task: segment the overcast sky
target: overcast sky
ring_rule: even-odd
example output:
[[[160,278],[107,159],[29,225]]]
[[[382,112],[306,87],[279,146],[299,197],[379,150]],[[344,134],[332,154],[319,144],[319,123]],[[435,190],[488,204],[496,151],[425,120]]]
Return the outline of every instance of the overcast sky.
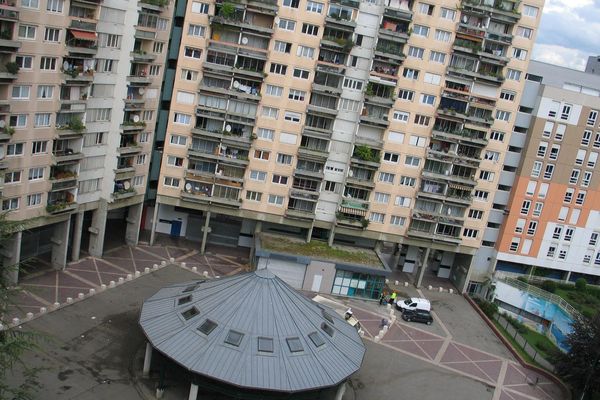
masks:
[[[588,55],[600,55],[600,0],[546,0],[540,27],[533,51],[533,58],[537,60],[581,70],[585,69]]]

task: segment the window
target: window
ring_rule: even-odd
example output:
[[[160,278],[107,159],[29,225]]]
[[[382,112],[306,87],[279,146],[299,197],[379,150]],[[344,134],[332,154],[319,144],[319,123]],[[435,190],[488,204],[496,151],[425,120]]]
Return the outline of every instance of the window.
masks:
[[[546,179],[551,179],[554,171],[555,165],[551,164],[547,164],[545,169],[543,178]]]
[[[578,169],[573,169],[570,176],[569,183],[572,184],[577,184],[578,182],[581,171]]]
[[[278,206],[282,206],[284,201],[284,197],[282,196],[270,194],[268,198],[268,203],[274,205]]]
[[[400,122],[407,123],[409,119],[410,115],[408,112],[400,111],[394,111],[393,115],[393,119]]]
[[[410,101],[412,101],[414,97],[414,91],[410,90],[400,90],[398,94],[398,98],[401,100]]]
[[[487,201],[489,194],[489,192],[481,190],[475,190],[473,196],[475,200],[483,201]]]
[[[283,91],[283,87],[267,84],[266,87],[266,95],[270,96],[279,97],[282,95]]]
[[[258,150],[258,149],[254,151],[254,157],[255,159],[264,160],[269,160],[270,152],[265,150]]]
[[[262,198],[262,193],[254,191],[247,191],[246,194],[246,200],[260,202]]]
[[[483,218],[484,212],[482,210],[470,209],[468,214],[468,218],[473,219],[481,220]]]
[[[589,241],[589,245],[594,246],[598,243],[598,239],[600,235],[600,233],[596,232],[593,232],[590,237]]]
[[[293,160],[293,156],[291,155],[280,153],[278,153],[277,156],[277,163],[280,164],[287,165],[291,165]]]
[[[421,159],[418,157],[410,156],[406,156],[405,161],[405,165],[414,167],[418,167]]]
[[[388,140],[391,142],[403,144],[405,135],[404,134],[399,132],[389,131],[388,136]]]
[[[536,202],[534,205],[534,209],[532,215],[536,217],[538,217],[541,215],[543,208],[543,204],[545,203],[540,202]]]
[[[431,51],[430,54],[429,60],[436,63],[444,64],[446,55],[445,53],[436,51]]]
[[[560,148],[561,146],[557,144],[553,144],[551,150],[550,149],[549,159],[554,160],[556,160],[558,157],[560,150]]]
[[[417,125],[427,126],[430,124],[431,118],[431,117],[418,114],[416,116],[415,114],[414,123]]]
[[[409,139],[409,144],[413,146],[421,147],[425,147],[427,139],[426,137],[419,136],[415,135],[411,135]]]
[[[395,178],[395,174],[391,173],[384,172],[380,172],[379,175],[379,179],[378,177],[379,182],[388,183],[393,184]]]
[[[416,178],[407,176],[401,176],[399,183],[400,186],[405,186],[414,187],[416,184]]]
[[[520,212],[522,215],[526,215],[529,213],[531,205],[531,201],[529,200],[524,200],[522,204],[522,206]]]
[[[257,132],[257,137],[264,140],[272,141],[274,137],[274,130],[265,128],[259,128]]]
[[[21,39],[26,39],[33,40],[35,39],[37,27],[32,25],[30,25],[20,24],[18,28],[18,37]]]
[[[562,108],[562,109],[560,117],[563,120],[568,120],[572,107],[572,106],[568,104],[564,104]]]
[[[538,223],[537,221],[530,221],[528,225],[527,231],[527,235],[534,235],[536,231]]]
[[[556,247],[555,245],[550,245],[547,252],[547,257],[549,258],[553,258],[555,257]]]
[[[358,91],[362,90],[363,85],[363,81],[349,78],[345,77],[343,83],[343,87],[349,89]]]
[[[500,94],[500,99],[502,99],[508,101],[514,101],[515,97],[515,92],[510,91],[502,90]]]
[[[287,66],[285,65],[280,64],[276,63],[271,63],[270,68],[270,72],[275,74],[284,75],[286,74],[287,70]]]
[[[490,140],[492,140],[502,142],[504,141],[504,136],[506,135],[502,132],[496,131],[492,131],[490,135]]]
[[[27,206],[30,207],[40,205],[42,201],[42,194],[40,193],[36,193],[38,194],[32,194],[27,196]]]
[[[31,86],[26,86],[16,85],[12,87],[12,99],[15,100],[25,100],[29,99]]]
[[[538,9],[539,8],[528,5],[524,5],[522,9],[522,14],[525,16],[533,18],[536,18],[538,14]]]
[[[136,157],[136,163],[137,165],[141,165],[145,164],[146,158],[146,154],[141,154]]]
[[[414,69],[408,68],[404,68],[403,73],[403,77],[410,79],[416,80],[418,79],[419,71]]]
[[[395,203],[393,203],[397,206],[409,208],[411,204],[411,198],[407,197],[400,196],[396,196]]]
[[[575,203],[578,205],[583,205],[586,195],[587,192],[585,191],[579,191],[576,197],[576,199]]]
[[[564,260],[566,257],[568,250],[569,249],[560,249],[559,253],[558,258]]]
[[[495,176],[495,174],[494,172],[482,170],[479,175],[479,179],[487,181],[493,181]]]
[[[6,199],[2,201],[2,211],[17,210],[19,207],[19,198],[9,198],[11,199]]]
[[[554,228],[552,236],[553,239],[560,239],[560,238],[562,234],[563,227],[562,225],[558,225],[554,227]]]
[[[44,175],[44,167],[35,167],[29,169],[28,178],[30,181],[35,180],[43,179]]]
[[[433,106],[435,104],[436,96],[427,94],[422,94],[421,97],[421,103]]]
[[[38,9],[39,7],[39,0],[21,0],[21,6],[25,8],[29,8]]]
[[[406,221],[406,218],[404,217],[392,215],[390,219],[390,224],[396,226],[404,226]]]
[[[441,75],[429,73],[427,72],[424,77],[424,83],[426,83],[436,85],[440,85],[441,79]]]
[[[287,111],[286,111],[284,115],[284,120],[295,123],[299,123],[301,121],[301,117],[302,115],[298,113]]]
[[[283,0],[283,6],[293,8],[298,8],[299,4],[299,0]]]
[[[431,16],[432,15],[433,15],[434,6],[429,4],[423,3],[419,3],[419,13]]]
[[[21,171],[12,171],[4,174],[4,183],[8,184],[15,183],[19,183],[21,180]]]
[[[581,144],[583,146],[588,146],[590,142],[592,134],[592,131],[587,130],[585,131],[584,132],[582,137]]]
[[[385,214],[375,212],[371,212],[369,215],[369,220],[370,222],[379,223],[384,223],[385,215]]]
[[[454,21],[456,15],[456,11],[452,9],[442,7],[440,11],[440,17],[443,19]]]
[[[564,134],[566,130],[566,125],[562,124],[558,124],[556,129],[555,136],[555,141],[562,141]]]
[[[33,66],[33,57],[31,56],[16,56],[15,62],[20,69],[30,70]]]
[[[423,59],[424,53],[424,49],[422,48],[411,46],[410,45],[408,52],[408,56],[411,57],[421,59]]]
[[[583,165],[584,161],[585,158],[587,153],[586,150],[580,149],[579,149],[577,153],[575,161],[575,165]]]
[[[54,87],[51,85],[38,85],[37,90],[37,98],[40,99],[51,99],[53,96],[53,91]]]
[[[43,70],[52,71],[56,70],[57,61],[57,57],[41,57],[40,62],[40,70]]]
[[[272,183],[277,184],[283,185],[287,185],[288,181],[288,177],[286,176],[279,175],[275,174],[273,174],[272,179]]]
[[[45,41],[52,42],[59,42],[60,40],[60,29],[56,28],[48,28],[48,26],[45,30],[44,39]]]
[[[541,157],[541,158],[545,157],[548,145],[548,143],[546,142],[540,142],[538,146],[537,154],[536,152],[537,157]]]
[[[339,106],[339,110],[347,111],[352,112],[358,112],[358,111],[360,107],[360,101],[351,100],[349,99],[341,98],[340,101]]]
[[[563,202],[566,203],[571,203],[575,190],[574,188],[567,188],[564,197]]]
[[[387,162],[393,163],[397,163],[399,160],[399,154],[387,152],[385,152],[383,156],[383,160]]]
[[[192,2],[191,12],[193,13],[204,14],[208,14],[209,10],[209,5],[205,3],[197,2]]]
[[[520,81],[521,75],[521,71],[516,70],[508,68],[506,79],[510,80],[519,81]]]
[[[307,11],[316,13],[321,14],[323,10],[323,4],[321,3],[312,1],[308,1],[307,4],[306,9]]]
[[[569,227],[565,229],[565,233],[564,238],[565,241],[571,241],[575,231],[575,228]]]
[[[594,148],[600,148],[600,132],[599,132],[595,134],[593,145]]]
[[[594,126],[597,120],[598,115],[598,111],[596,110],[591,110],[587,120],[587,125],[589,125]]]
[[[496,120],[507,121],[509,121],[511,112],[501,110],[497,110],[496,113]]]
[[[267,180],[266,179],[267,173],[262,171],[251,170],[250,172],[250,176],[249,176],[251,180],[263,182]]]
[[[588,187],[591,181],[593,173],[590,171],[584,171],[583,178],[581,184],[582,187]]]
[[[305,23],[303,23],[302,28],[302,33],[310,35],[317,36],[318,35],[319,27],[316,25],[309,24]]]
[[[184,136],[172,134],[170,137],[170,143],[176,145],[185,146],[187,141],[187,138]]]
[[[261,115],[265,117],[270,118],[277,119],[278,117],[278,111],[280,111],[276,108],[264,106],[262,108]]]
[[[290,31],[294,31],[296,22],[291,20],[281,18],[279,21],[278,26],[280,29]]]
[[[200,59],[201,57],[202,50],[200,49],[195,48],[186,46],[184,49],[184,56],[187,57],[191,58]]]
[[[310,73],[308,70],[298,69],[300,68],[294,68],[293,73],[293,77],[301,79],[309,79]]]
[[[189,24],[188,29],[188,34],[189,36],[200,37],[204,37],[205,35],[205,27],[200,25],[193,24]]]
[[[51,114],[49,113],[36,113],[34,117],[34,126],[35,128],[44,127],[49,127],[51,123]]]
[[[166,186],[173,187],[177,188],[180,187],[180,179],[178,178],[171,177],[165,176],[164,179],[164,185]]]
[[[425,26],[421,25],[416,25],[416,23],[413,27],[413,35],[421,36],[423,37],[427,37],[429,32],[429,28]]]
[[[144,176],[142,175],[138,175],[133,177],[133,186],[144,186]]]
[[[597,162],[598,157],[598,153],[594,152],[591,152],[589,155],[587,165],[587,167],[592,168],[594,168]]]
[[[375,192],[374,197],[374,201],[377,203],[386,204],[389,202],[390,196],[388,193]]]
[[[291,52],[291,48],[292,44],[287,42],[279,41],[275,41],[274,46],[274,51],[288,54]]]
[[[324,190],[325,191],[330,192],[337,193],[337,183],[332,181],[325,181]]]
[[[303,101],[305,100],[306,92],[301,90],[293,89],[291,89],[289,90],[288,99],[296,101]]]
[[[18,115],[14,115],[10,116],[9,121],[9,126],[16,128],[22,128],[26,127],[27,123],[27,115],[25,114],[16,114]]]
[[[476,238],[478,234],[478,230],[470,228],[465,228],[463,231],[463,237],[472,238]]]
[[[117,60],[109,59],[98,59],[98,64],[97,62],[99,72],[108,73],[115,72],[117,67],[118,62]]]
[[[100,34],[99,35],[99,47],[113,48],[118,49],[121,47],[121,40],[122,36],[113,34],[102,33]]]
[[[528,54],[527,50],[522,49],[518,48],[513,48],[513,52],[512,57],[519,60],[526,60]]]
[[[297,49],[297,56],[306,58],[311,59],[315,58],[314,57],[315,49],[312,47],[310,47],[299,45]]]
[[[519,218],[516,223],[514,231],[516,233],[522,233],[526,222],[526,219],[522,218]]]
[[[532,29],[520,26],[518,27],[517,28],[516,35],[527,39],[531,39],[533,35],[533,31]]]
[[[560,221],[565,221],[568,213],[569,212],[569,208],[565,206],[564,206],[560,208],[559,214],[557,218]]]
[[[449,42],[450,41],[452,36],[451,32],[450,32],[443,30],[436,29],[435,34],[435,39],[439,41],[445,42]]]

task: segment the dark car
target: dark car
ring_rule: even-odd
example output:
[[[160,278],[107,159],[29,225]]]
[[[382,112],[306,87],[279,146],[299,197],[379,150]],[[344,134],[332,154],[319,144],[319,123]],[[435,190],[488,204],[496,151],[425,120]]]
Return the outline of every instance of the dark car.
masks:
[[[430,311],[417,309],[415,310],[405,310],[402,315],[403,319],[408,322],[413,321],[425,323],[429,326],[433,321]]]

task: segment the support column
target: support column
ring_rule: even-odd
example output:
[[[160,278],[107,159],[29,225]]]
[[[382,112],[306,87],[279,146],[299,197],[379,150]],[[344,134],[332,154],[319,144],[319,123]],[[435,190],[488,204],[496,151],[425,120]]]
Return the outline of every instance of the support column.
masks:
[[[422,287],[421,286],[424,273],[427,267],[429,257],[430,249],[431,248],[427,247],[422,261],[421,260],[421,265],[420,269],[418,273],[418,277],[415,286],[418,288]]]
[[[22,232],[20,231],[13,234],[10,238],[5,241],[4,246],[1,250],[2,264],[2,270],[1,272],[9,285],[15,285],[18,281],[21,246],[22,236]]]
[[[150,244],[152,247],[154,244],[156,227],[158,219],[158,210],[159,212],[160,203],[156,202],[155,204],[152,221],[151,227]]]
[[[106,200],[100,198],[98,208],[93,212],[92,223],[89,229],[90,234],[89,247],[89,254],[94,257],[101,257],[103,253],[104,240],[108,210],[108,204]]]
[[[567,274],[565,278],[565,282],[569,282],[571,274],[571,271],[567,271]]]
[[[333,244],[335,235],[335,226],[336,228],[335,221],[332,225],[329,236],[328,240],[328,244],[330,248]]]
[[[84,217],[84,211],[75,214],[75,220],[72,245],[71,258],[74,261],[78,261],[80,257],[81,242],[82,236],[83,221]]]
[[[200,254],[203,255],[205,252],[206,243],[208,234],[210,231],[210,227],[209,225],[211,214],[210,210],[206,212],[205,222],[204,226],[202,230],[203,232]]]
[[[393,268],[398,268],[401,250],[400,252],[400,245],[396,243],[394,245],[394,251],[391,259],[392,261],[392,265],[395,267]]]
[[[335,396],[335,400],[342,400],[344,393],[345,395],[346,389],[346,383],[344,382],[339,385]]]
[[[66,267],[70,226],[70,218],[65,221],[54,224],[53,234],[49,241],[52,243],[51,260],[52,266],[56,269],[63,269]]]
[[[129,206],[128,210],[128,214],[126,220],[127,225],[126,226],[125,239],[126,243],[130,246],[134,246],[138,244],[143,207],[143,203],[139,203],[134,205]]]
[[[191,383],[189,395],[188,400],[196,400],[198,395],[198,387],[196,384],[192,383]]]
[[[312,225],[308,228],[307,232],[306,241],[306,243],[310,243],[313,231],[313,225]]]
[[[148,377],[149,375],[151,363],[152,353],[153,348],[150,342],[147,342],[146,345],[145,355],[144,359],[143,370],[143,375],[144,377]]]

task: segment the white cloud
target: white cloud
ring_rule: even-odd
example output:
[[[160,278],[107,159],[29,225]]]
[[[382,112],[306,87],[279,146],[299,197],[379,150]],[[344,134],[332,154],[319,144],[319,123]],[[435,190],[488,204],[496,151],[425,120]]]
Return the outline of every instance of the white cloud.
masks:
[[[568,13],[576,9],[585,7],[593,4],[593,0],[548,0],[544,6],[544,13],[558,13],[563,14]]]
[[[546,44],[541,44],[537,43],[533,50],[532,58],[538,61],[546,62],[552,64],[584,71],[587,60],[588,54],[578,49],[568,48],[556,45]]]

